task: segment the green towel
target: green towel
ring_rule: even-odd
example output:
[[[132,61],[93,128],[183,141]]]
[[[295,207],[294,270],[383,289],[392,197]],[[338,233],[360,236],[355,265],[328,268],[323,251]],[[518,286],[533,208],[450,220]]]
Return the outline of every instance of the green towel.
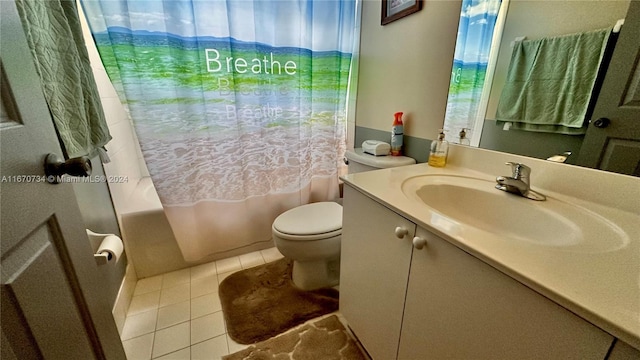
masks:
[[[577,135],[585,133],[584,121],[601,60],[612,28],[539,40],[517,42],[514,46],[505,84],[501,95],[496,113],[497,124],[502,125],[506,122],[512,122],[511,129]]]
[[[16,0],[17,6],[37,71],[42,83],[44,93],[66,156],[70,158],[87,155],[91,157],[99,155],[103,147],[111,138],[105,119],[100,99],[92,72],[88,55],[84,42],[75,1],[65,0]]]

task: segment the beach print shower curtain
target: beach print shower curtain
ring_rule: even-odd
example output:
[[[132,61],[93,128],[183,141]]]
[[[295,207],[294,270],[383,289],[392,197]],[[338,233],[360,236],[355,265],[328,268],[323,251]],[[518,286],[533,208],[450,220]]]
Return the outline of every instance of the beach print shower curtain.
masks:
[[[468,129],[467,138],[471,138],[474,131],[480,131],[483,129],[474,129],[475,121],[478,114],[478,108],[483,89],[495,25],[502,0],[463,0],[456,45],[444,125],[448,139],[455,142],[458,138],[458,134],[462,128]]]
[[[132,118],[146,163],[185,260],[195,261],[270,240],[272,221],[281,213],[300,204],[338,198],[338,175],[346,145],[346,106],[353,47],[358,35],[355,30],[357,0],[282,0],[270,1],[248,0],[165,0],[83,0],[82,4],[104,65]]]

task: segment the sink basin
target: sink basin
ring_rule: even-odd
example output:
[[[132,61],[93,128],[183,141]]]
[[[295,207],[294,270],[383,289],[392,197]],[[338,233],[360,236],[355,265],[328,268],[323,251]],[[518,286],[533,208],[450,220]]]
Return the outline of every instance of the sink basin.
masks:
[[[495,182],[476,178],[447,175],[424,175],[406,179],[402,185],[402,191],[410,199],[418,202],[452,221],[464,226],[470,226],[506,239],[531,243],[543,246],[552,246],[567,250],[583,252],[600,252],[616,250],[626,245],[630,239],[625,232],[616,225],[599,215],[585,208],[550,197],[545,201],[534,201],[495,189]]]

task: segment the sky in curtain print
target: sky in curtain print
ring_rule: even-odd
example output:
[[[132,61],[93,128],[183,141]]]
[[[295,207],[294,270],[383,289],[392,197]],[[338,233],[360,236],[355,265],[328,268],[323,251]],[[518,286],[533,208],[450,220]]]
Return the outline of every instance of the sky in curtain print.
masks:
[[[217,37],[232,37],[238,40],[263,43],[278,47],[295,47],[306,48],[316,51],[326,51],[337,50],[351,53],[352,47],[351,39],[346,39],[336,48],[336,39],[342,40],[340,36],[340,29],[355,27],[355,6],[344,5],[344,1],[330,0],[254,0],[164,0],[119,0],[107,1],[83,0],[82,4],[88,17],[94,33],[106,32],[107,27],[118,26],[131,29],[170,33],[186,37],[212,36]],[[300,42],[309,37],[311,41]]]

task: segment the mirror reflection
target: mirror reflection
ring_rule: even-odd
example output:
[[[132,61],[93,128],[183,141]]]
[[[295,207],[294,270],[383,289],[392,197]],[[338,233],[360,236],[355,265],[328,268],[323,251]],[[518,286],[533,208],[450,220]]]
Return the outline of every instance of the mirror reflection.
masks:
[[[455,143],[459,142],[459,131],[464,127],[473,129],[467,131],[467,137],[471,139],[471,145],[493,150],[569,163],[576,164],[584,138],[584,131],[580,134],[567,135],[560,132],[540,132],[516,130],[511,129],[503,123],[496,121],[496,114],[507,76],[514,46],[519,39],[533,40],[556,37],[614,27],[618,20],[625,18],[629,5],[629,0],[621,0],[577,1],[573,0],[557,1],[503,0],[501,6],[486,0],[486,4],[480,10],[485,11],[482,18],[478,16],[479,10],[472,8],[482,6],[483,1],[469,1],[466,7],[464,2],[456,50],[456,60],[452,72],[452,89],[458,74],[473,62],[478,69],[478,64],[485,63],[486,76],[481,86],[476,85],[476,92],[481,91],[485,97],[479,100],[474,120],[466,120],[472,124],[466,125],[449,119],[456,116],[454,109],[460,109],[459,103],[469,100],[464,96],[450,89],[449,101],[445,126],[449,140]],[[483,34],[485,42],[493,42],[493,51],[482,54],[479,50],[476,58],[472,59],[461,52],[461,42],[467,40],[469,36],[461,33],[463,26],[467,26],[469,33]],[[492,26],[493,34],[486,32],[487,24]],[[465,23],[465,11],[469,17]]]

